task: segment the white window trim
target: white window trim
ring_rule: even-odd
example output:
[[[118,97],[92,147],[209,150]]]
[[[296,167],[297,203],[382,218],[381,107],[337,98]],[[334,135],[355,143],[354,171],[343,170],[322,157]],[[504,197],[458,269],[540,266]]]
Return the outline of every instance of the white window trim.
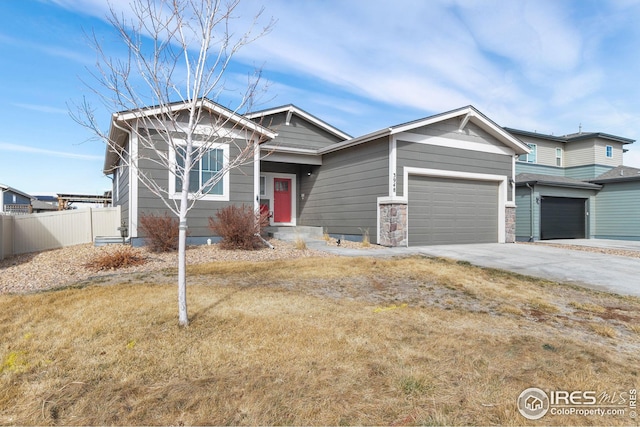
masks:
[[[522,154],[525,156],[525,160],[520,160],[520,156],[519,155],[517,161],[524,163],[533,164],[537,164],[538,154],[537,148],[537,144],[531,143],[526,143],[526,145],[534,151],[535,149],[535,161],[530,161],[529,159],[532,153]]]
[[[557,146],[555,152],[556,162],[556,166],[558,167],[562,167],[563,165],[563,149],[558,147]],[[559,165],[558,164],[558,159],[560,160]]]
[[[259,177],[260,182],[259,183],[258,188],[259,186],[259,196],[264,197],[266,198],[267,192],[267,179],[266,175],[262,174]],[[262,182],[264,179],[264,191],[262,191],[263,185],[262,187]]]
[[[613,158],[613,146],[611,145],[606,145],[605,148],[605,154],[606,158]],[[609,153],[610,151],[611,155],[609,155]]]
[[[176,156],[175,150],[171,145],[169,148],[169,159],[171,167],[169,173],[169,184],[168,186],[170,199],[180,199],[181,191],[175,187],[176,175],[175,176]],[[222,177],[223,192],[221,195],[207,194],[203,194],[198,200],[217,201],[230,201],[230,187],[229,170]],[[223,150],[224,166],[228,165],[229,159],[229,144],[221,143],[213,144],[207,149],[219,149]],[[174,142],[178,145],[186,145],[186,141],[178,139],[174,139]],[[193,142],[194,147],[199,147],[203,145],[197,142]],[[193,193],[189,193],[189,199],[193,200]]]

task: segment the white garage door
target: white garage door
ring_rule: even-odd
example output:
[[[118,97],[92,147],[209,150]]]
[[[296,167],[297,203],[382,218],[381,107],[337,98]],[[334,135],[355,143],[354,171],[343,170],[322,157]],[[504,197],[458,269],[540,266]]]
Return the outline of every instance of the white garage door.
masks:
[[[499,203],[497,182],[418,176],[409,176],[408,197],[408,240],[410,246],[467,243],[498,243],[498,215]]]

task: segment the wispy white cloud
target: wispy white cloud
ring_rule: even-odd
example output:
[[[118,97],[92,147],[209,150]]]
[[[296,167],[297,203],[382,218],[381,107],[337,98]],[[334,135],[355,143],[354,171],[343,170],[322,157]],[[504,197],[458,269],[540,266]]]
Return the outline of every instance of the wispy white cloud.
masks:
[[[11,105],[21,108],[44,113],[61,114],[67,114],[70,112],[66,109],[58,108],[45,105],[32,104],[22,103],[15,103]]]
[[[580,123],[587,129],[638,137],[640,106],[635,101],[640,95],[640,87],[634,83],[640,71],[640,57],[635,52],[640,39],[640,28],[635,24],[640,15],[640,0],[612,0],[608,2],[585,2],[578,0],[522,0],[507,2],[499,0],[403,0],[401,7],[382,0],[303,2],[271,0],[265,4],[265,21],[271,16],[279,20],[273,32],[240,51],[236,58],[246,65],[265,64],[264,76],[273,83],[264,100],[275,98],[270,105],[284,104],[300,98],[300,107],[351,133],[355,133],[350,126],[368,114],[371,118],[370,130],[394,124],[401,111],[427,115],[472,103],[501,125],[558,134],[575,131]],[[52,0],[69,10],[103,19],[109,8],[104,0]],[[242,18],[233,24],[248,23],[259,7],[253,2],[242,2],[237,12]],[[244,81],[231,76],[228,89],[239,91]],[[117,9],[126,12],[129,0],[119,0],[113,3]]]
[[[22,145],[9,143],[0,142],[0,151],[19,152],[34,154],[39,155],[57,157],[71,159],[95,161],[104,160],[103,156],[92,155],[61,151],[44,149],[36,147]]]

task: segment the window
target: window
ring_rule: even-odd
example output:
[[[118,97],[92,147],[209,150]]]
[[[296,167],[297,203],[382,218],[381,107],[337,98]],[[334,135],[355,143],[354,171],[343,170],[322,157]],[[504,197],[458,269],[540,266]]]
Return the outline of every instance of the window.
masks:
[[[556,148],[556,166],[561,167],[562,167],[562,156],[563,152],[561,148]]]
[[[266,196],[266,177],[264,176],[260,176],[260,196]]]
[[[519,156],[518,160],[523,162],[532,163],[536,163],[537,161],[537,145],[535,144],[527,144],[531,151],[529,154],[523,154]]]
[[[189,180],[189,193],[195,193],[202,188],[203,200],[219,200],[224,201],[228,200],[229,194],[229,180],[228,175],[223,176],[217,183],[206,185],[208,181],[216,176],[224,167],[228,158],[228,145],[220,145],[206,151],[200,160],[193,167],[190,171]],[[176,169],[180,170],[185,167],[184,158],[186,154],[186,148],[179,145],[175,151],[170,150],[170,154],[172,163]],[[171,170],[169,185],[170,194],[175,198],[178,197],[182,187],[182,178],[176,174],[175,169]]]
[[[606,148],[606,157],[609,158],[613,158],[613,147],[609,145],[607,145]]]

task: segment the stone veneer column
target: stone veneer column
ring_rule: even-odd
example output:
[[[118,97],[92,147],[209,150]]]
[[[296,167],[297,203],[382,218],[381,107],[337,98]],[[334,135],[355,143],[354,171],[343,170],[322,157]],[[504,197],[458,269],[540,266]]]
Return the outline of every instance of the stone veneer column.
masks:
[[[391,247],[407,246],[407,204],[406,200],[399,198],[381,198],[378,200],[379,208],[379,214],[380,222],[379,226],[380,232],[380,238],[378,244]]]
[[[516,240],[516,206],[506,206],[505,211],[505,243],[514,243]]]

